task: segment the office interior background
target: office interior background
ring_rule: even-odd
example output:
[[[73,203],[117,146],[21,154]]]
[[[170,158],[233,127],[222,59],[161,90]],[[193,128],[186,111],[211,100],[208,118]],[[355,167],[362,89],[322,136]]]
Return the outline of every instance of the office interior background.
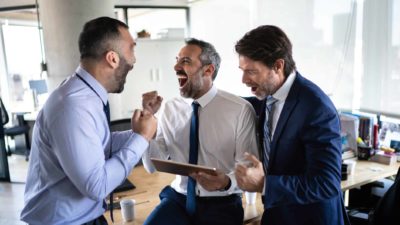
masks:
[[[234,44],[245,32],[262,24],[274,24],[284,29],[293,43],[293,53],[299,72],[319,85],[331,98],[338,109],[356,109],[379,112],[389,115],[400,116],[400,47],[400,2],[393,0],[302,0],[298,1],[282,0],[236,0],[164,1],[141,0],[137,1],[115,1],[115,17],[125,21],[125,16],[134,36],[143,29],[149,32],[152,37],[138,40],[137,61],[136,68],[131,72],[124,97],[116,100],[131,108],[121,108],[121,104],[115,104],[112,117],[115,119],[127,116],[130,111],[139,106],[141,92],[154,89],[161,89],[161,93],[171,97],[178,94],[176,80],[173,73],[175,57],[185,37],[194,37],[203,39],[213,43],[222,56],[222,65],[215,84],[220,88],[241,95],[250,95],[249,89],[241,83],[241,72],[238,68],[238,58],[234,50]],[[56,75],[52,74],[52,65],[48,65],[48,70],[43,72],[40,65],[46,61],[46,42],[52,42],[44,37],[38,28],[44,28],[39,24],[34,0],[2,0],[0,4],[0,22],[1,26],[0,45],[0,61],[1,95],[5,104],[13,111],[34,111],[34,101],[28,80],[46,79],[49,93],[66,77],[72,73],[80,61],[77,57],[73,66]],[[69,44],[58,43],[59,47],[78,52],[77,42]],[[39,104],[43,104],[45,96],[39,96]],[[159,47],[155,51],[151,51],[151,45]],[[25,6],[34,8],[17,10]],[[83,26],[76,24],[78,30]],[[140,91],[130,91],[136,89]]]
[[[178,84],[173,68],[176,56],[182,46],[186,37],[194,37],[211,42],[221,54],[222,60],[221,68],[215,82],[218,88],[243,96],[251,95],[249,89],[241,83],[241,71],[238,67],[238,57],[234,50],[235,43],[248,31],[260,25],[267,24],[277,25],[287,33],[293,44],[293,52],[298,71],[304,76],[319,85],[331,98],[338,110],[356,110],[369,113],[380,114],[398,123],[400,116],[400,2],[396,0],[200,0],[106,0],[97,2],[112,7],[112,16],[128,23],[131,32],[138,42],[136,53],[137,61],[133,70],[129,73],[124,92],[119,95],[110,95],[112,120],[130,117],[134,108],[141,108],[141,93],[157,89],[166,100],[179,95]],[[62,21],[71,19],[60,8],[51,14],[45,11],[52,0],[0,0],[0,95],[11,117],[18,112],[33,112],[33,116],[45,102],[48,95],[67,77],[72,74],[79,63],[79,57],[76,33],[71,32],[71,37],[60,38],[56,26],[70,24],[71,30],[81,31],[83,24],[63,23]],[[70,0],[68,4],[84,7],[86,0]],[[77,57],[63,63],[63,58],[67,52]],[[51,20],[59,24],[52,26]]]

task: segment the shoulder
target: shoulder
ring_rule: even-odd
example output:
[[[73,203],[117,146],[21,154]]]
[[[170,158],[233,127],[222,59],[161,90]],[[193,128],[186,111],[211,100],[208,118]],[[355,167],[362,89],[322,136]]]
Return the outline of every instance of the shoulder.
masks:
[[[245,99],[243,98],[228,92],[223,90],[218,89],[217,96],[216,94],[215,100],[219,102],[221,102],[225,104],[235,105],[239,107],[250,107],[251,109],[251,104]]]
[[[63,115],[69,117],[81,116],[86,114],[87,115],[99,114],[103,113],[103,104],[101,100],[93,91],[82,84],[75,79],[71,78],[65,82],[53,91],[46,103],[43,109],[46,117],[56,119]]]
[[[301,76],[297,76],[295,81],[289,94],[287,101],[293,102],[293,100],[297,99],[298,103],[295,111],[295,115],[300,115],[305,118],[303,119],[308,122],[313,121],[330,121],[339,121],[337,110],[330,98],[315,84],[307,79]]]
[[[300,97],[301,102],[305,102],[309,104],[313,104],[314,106],[318,106],[327,107],[336,110],[333,103],[327,94],[317,85],[316,84],[297,73],[297,75],[292,89],[298,93],[291,93]]]
[[[252,106],[248,101],[243,98],[228,92],[222,90],[218,90],[217,94],[214,98],[209,104],[212,108],[223,110],[225,115],[229,114],[233,116],[248,115],[255,115],[255,112]]]

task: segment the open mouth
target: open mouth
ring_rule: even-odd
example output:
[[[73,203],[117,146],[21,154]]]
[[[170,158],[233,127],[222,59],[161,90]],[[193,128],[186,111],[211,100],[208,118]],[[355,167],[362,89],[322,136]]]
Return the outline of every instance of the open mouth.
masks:
[[[253,86],[252,88],[251,86],[251,92],[254,92],[252,93],[256,92],[257,88],[258,87]]]
[[[188,79],[187,75],[182,72],[177,72],[177,75],[180,88],[182,88],[186,83]]]

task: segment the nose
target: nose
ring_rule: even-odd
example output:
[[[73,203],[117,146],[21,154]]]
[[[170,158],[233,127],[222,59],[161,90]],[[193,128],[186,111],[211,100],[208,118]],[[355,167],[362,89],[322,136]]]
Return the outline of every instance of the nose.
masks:
[[[242,83],[248,83],[249,79],[248,76],[245,75],[245,73],[243,73],[242,78]]]
[[[175,66],[174,64],[174,70],[177,71],[181,70],[182,67],[180,66],[179,62],[176,62]]]

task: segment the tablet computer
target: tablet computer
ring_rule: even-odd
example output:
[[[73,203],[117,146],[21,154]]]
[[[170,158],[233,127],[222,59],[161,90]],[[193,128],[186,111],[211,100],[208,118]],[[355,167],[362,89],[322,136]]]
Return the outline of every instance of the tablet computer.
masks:
[[[164,160],[153,158],[151,158],[151,160],[156,169],[161,172],[171,173],[173,174],[187,176],[191,173],[198,172],[203,172],[212,175],[217,175],[216,170],[216,168],[209,167],[191,164],[185,163],[176,162],[169,160]]]

